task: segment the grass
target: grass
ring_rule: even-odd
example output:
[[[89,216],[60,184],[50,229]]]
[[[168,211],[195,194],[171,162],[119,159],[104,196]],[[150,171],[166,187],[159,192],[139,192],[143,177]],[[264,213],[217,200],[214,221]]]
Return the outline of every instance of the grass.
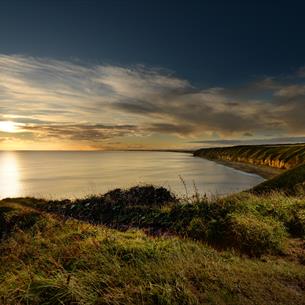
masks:
[[[132,228],[140,228],[152,235],[171,234],[183,237],[206,242],[214,246],[224,248],[233,248],[237,251],[255,256],[259,256],[268,253],[279,253],[283,251],[287,234],[297,237],[305,238],[305,203],[302,197],[289,197],[280,193],[265,194],[261,197],[247,192],[223,198],[209,199],[205,197],[197,197],[192,200],[178,200],[165,189],[147,186],[145,187],[136,187],[129,190],[115,190],[100,196],[94,196],[72,201],[67,200],[61,201],[48,201],[29,198],[20,199],[16,202],[69,218],[73,218],[95,224],[103,224],[115,229],[125,230]],[[148,194],[151,196],[140,202],[138,196]]]
[[[253,188],[253,192],[259,194],[266,193],[270,192],[279,191],[283,192],[288,195],[299,195],[305,194],[305,163],[304,165],[300,165],[292,169],[285,172],[284,173],[262,183]]]
[[[223,251],[217,250],[203,243],[174,236],[150,236],[139,230],[131,229],[124,232],[74,219],[66,219],[30,208],[21,203],[1,202],[2,215],[9,223],[17,215],[23,215],[22,219],[15,219],[15,223],[10,232],[0,245],[0,304],[11,304],[166,304],[305,304],[304,297],[305,268],[300,263],[268,255],[262,259],[239,256],[233,251]],[[200,230],[201,224],[197,220],[192,220],[192,226]],[[31,221],[23,225],[27,214]],[[239,225],[244,222],[239,219]],[[33,217],[33,213],[38,217]]]
[[[280,145],[246,145],[230,147],[209,148],[197,150],[193,155],[213,160],[223,160],[228,161],[241,162],[283,169],[291,169],[305,162],[305,144],[284,144]]]

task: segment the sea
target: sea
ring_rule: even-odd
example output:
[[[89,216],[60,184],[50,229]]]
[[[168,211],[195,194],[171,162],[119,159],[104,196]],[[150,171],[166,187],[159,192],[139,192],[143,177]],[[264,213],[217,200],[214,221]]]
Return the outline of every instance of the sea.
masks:
[[[229,194],[250,188],[265,180],[259,176],[243,172],[211,161],[196,157],[189,153],[179,152],[124,151],[1,151],[0,156],[0,198],[13,197],[34,196],[49,199],[80,198],[94,194],[101,194],[116,188],[127,188],[137,185],[144,185],[151,184],[168,188],[178,196],[191,196],[196,192],[209,196]]]

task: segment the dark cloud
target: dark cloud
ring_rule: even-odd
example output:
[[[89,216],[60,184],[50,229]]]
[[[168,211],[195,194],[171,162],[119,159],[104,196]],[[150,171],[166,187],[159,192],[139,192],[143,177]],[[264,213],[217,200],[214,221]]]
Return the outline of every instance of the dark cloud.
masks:
[[[253,134],[248,132],[247,132],[243,134],[243,136],[248,137],[253,137]]]
[[[134,125],[105,125],[101,124],[89,125],[80,125],[74,124],[70,125],[64,124],[54,124],[52,125],[30,125],[23,127],[24,130],[30,132],[35,135],[36,138],[45,139],[51,138],[64,139],[74,140],[81,141],[88,141],[97,142],[116,137],[120,137],[133,134],[138,131],[138,127]]]
[[[166,123],[154,123],[145,129],[151,132],[155,132],[169,134],[180,134],[185,135],[190,134],[193,132],[194,128],[194,126],[190,125],[178,125]]]
[[[144,101],[124,102],[119,102],[115,103],[112,107],[118,109],[122,111],[126,111],[131,113],[147,115],[152,114],[156,114],[162,112],[162,109],[159,108],[157,104],[154,104],[150,102],[143,100]]]
[[[297,70],[297,76],[300,77],[305,77],[305,66],[302,67]]]

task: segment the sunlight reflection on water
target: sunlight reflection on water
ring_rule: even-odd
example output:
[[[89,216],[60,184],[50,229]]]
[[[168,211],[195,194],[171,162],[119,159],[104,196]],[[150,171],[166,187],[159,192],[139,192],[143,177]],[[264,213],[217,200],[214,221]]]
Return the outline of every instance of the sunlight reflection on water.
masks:
[[[17,154],[13,152],[2,152],[0,155],[0,198],[11,196],[20,196],[21,192],[20,173]]]
[[[94,193],[102,193],[117,187],[129,187],[141,183],[160,185],[167,187],[179,194],[185,194],[185,190],[179,176],[183,177],[191,194],[193,190],[193,184],[195,183],[200,193],[215,194],[225,194],[249,188],[264,180],[256,175],[250,175],[201,158],[195,158],[191,154],[166,152],[23,152],[0,152],[0,197],[35,196],[49,198],[80,197]]]

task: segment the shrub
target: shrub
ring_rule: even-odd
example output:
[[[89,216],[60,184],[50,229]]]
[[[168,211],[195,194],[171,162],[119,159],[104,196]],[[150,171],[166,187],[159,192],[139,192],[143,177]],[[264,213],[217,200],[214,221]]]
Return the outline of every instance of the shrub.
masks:
[[[238,248],[242,251],[256,256],[262,255],[264,253],[272,253],[281,252],[286,235],[285,227],[279,222],[271,218],[265,217],[260,218],[252,214],[232,214],[228,219],[228,223],[226,236],[229,243],[236,248]]]
[[[106,202],[113,203],[126,206],[138,205],[151,206],[161,206],[166,203],[171,202],[175,202],[176,198],[172,195],[170,191],[163,187],[156,187],[149,185],[147,186],[139,186],[133,187],[127,190],[116,189],[105,194],[104,197]]]
[[[5,207],[0,207],[0,241],[8,235],[11,231],[15,231],[17,229],[24,230],[31,229],[39,220],[41,218],[39,213],[37,212],[25,209],[20,212],[18,212],[13,208],[3,206]]]
[[[286,230],[293,236],[303,237],[305,233],[305,201],[300,197],[287,196],[281,193],[273,193],[262,195],[255,195],[248,192],[244,192],[221,198],[208,199],[204,197],[195,202],[176,199],[169,191],[162,187],[144,186],[137,186],[127,190],[117,189],[103,195],[87,197],[83,199],[55,201],[45,201],[33,199],[33,206],[68,218],[72,217],[78,219],[97,224],[103,224],[124,231],[130,228],[144,228],[147,233],[155,235],[168,234],[173,234],[207,242],[221,248],[232,247],[252,255],[260,255],[264,253],[280,251]],[[35,222],[35,215],[30,215],[18,220],[14,216],[15,212],[3,207],[2,214],[0,208],[0,234],[5,236],[7,229],[6,221],[4,223],[2,217],[14,219],[13,223],[20,223],[19,228],[30,228]],[[29,199],[20,199],[22,204],[29,205]]]
[[[21,215],[16,215],[11,218],[9,224],[10,225],[20,229],[23,230],[29,229],[35,225],[40,218],[40,214],[37,212],[28,212],[24,213],[19,214]]]
[[[300,209],[295,212],[294,216],[289,224],[289,228],[292,233],[297,236],[305,237],[305,208],[301,209]]]
[[[200,217],[197,217],[193,218],[187,228],[187,232],[188,236],[194,239],[199,240],[206,240],[208,235],[208,226],[204,219]]]

